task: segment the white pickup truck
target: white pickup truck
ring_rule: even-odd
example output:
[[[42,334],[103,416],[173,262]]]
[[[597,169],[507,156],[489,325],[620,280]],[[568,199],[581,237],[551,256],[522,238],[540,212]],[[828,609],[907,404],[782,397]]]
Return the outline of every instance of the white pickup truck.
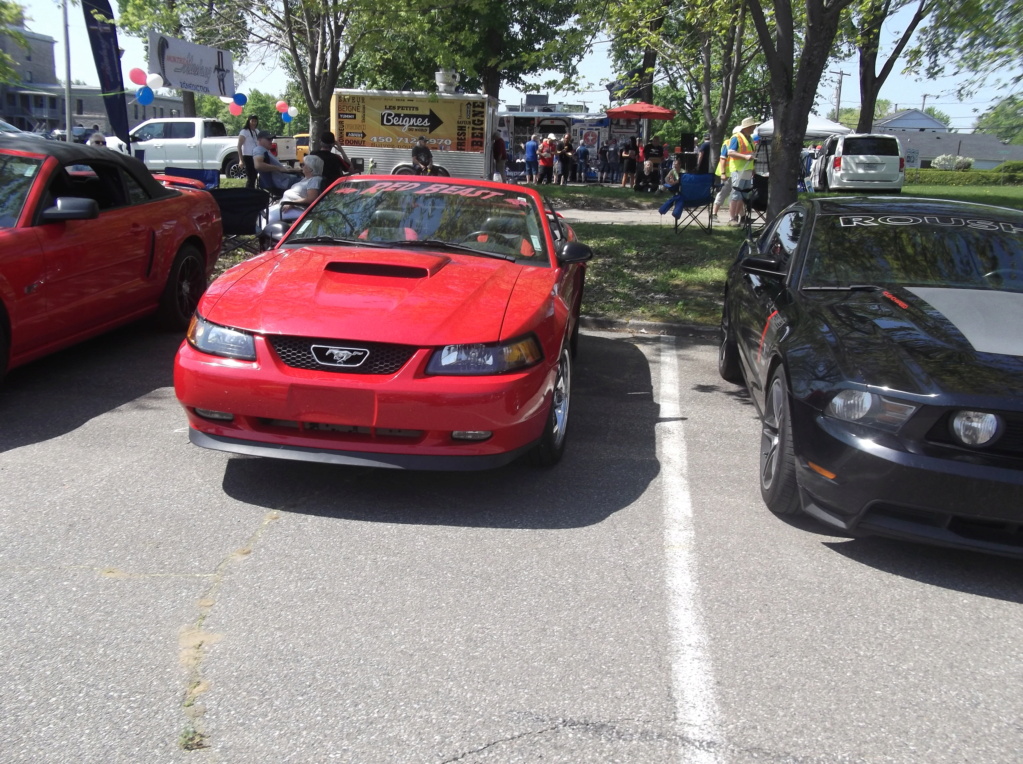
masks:
[[[237,148],[238,136],[229,136],[223,123],[216,120],[203,118],[162,118],[149,120],[138,125],[129,132],[130,148],[116,138],[107,138],[108,147],[137,157],[153,170],[162,170],[168,167],[203,170],[216,170],[230,177],[244,177],[245,171],[239,160]]]

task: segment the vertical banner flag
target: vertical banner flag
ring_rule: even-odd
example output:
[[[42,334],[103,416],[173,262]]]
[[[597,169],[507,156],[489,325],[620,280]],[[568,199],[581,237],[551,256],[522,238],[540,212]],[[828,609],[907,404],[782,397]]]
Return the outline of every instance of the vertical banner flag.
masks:
[[[116,26],[110,21],[100,21],[95,14],[107,19],[113,19],[113,14],[108,0],[83,0],[82,5],[89,37],[108,119],[115,135],[127,145],[129,123],[116,34]]]

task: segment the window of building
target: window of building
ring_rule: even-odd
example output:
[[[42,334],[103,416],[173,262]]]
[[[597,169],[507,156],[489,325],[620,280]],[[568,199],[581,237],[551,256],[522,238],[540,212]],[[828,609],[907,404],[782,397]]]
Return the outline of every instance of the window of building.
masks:
[[[16,106],[16,95],[9,91],[6,95],[6,101],[8,106],[12,107]]]
[[[33,80],[33,75],[32,71],[28,70],[27,69],[24,73],[24,78],[25,82],[32,82]]]
[[[44,97],[42,96],[38,95],[34,97],[34,106],[40,109],[44,107]]]
[[[57,107],[57,101],[55,97],[50,97],[49,100],[49,108],[54,111]]]
[[[76,107],[75,111],[76,115],[84,115],[84,103],[83,99],[76,99]]]

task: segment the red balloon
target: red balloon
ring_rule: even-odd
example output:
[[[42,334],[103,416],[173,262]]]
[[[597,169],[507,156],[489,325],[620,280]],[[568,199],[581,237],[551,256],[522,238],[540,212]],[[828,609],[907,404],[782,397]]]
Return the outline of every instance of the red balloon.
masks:
[[[276,110],[281,113],[285,113],[288,109],[288,103],[282,100],[276,103]]]
[[[146,85],[147,73],[143,70],[139,68],[134,68],[129,71],[129,78],[131,82],[137,85]]]
[[[235,116],[240,116],[243,111],[243,107],[236,103],[232,103],[228,107],[230,113]]]

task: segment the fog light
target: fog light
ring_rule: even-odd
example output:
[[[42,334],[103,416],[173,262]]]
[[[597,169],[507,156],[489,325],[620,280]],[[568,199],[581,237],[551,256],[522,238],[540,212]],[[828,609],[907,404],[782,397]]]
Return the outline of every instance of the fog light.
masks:
[[[953,433],[959,441],[968,446],[983,446],[989,444],[997,437],[1000,427],[1000,421],[998,416],[990,413],[973,411],[959,411],[952,420]]]
[[[456,440],[481,441],[489,439],[492,435],[492,431],[452,431],[452,438]]]
[[[234,417],[232,413],[204,409],[200,408],[193,408],[194,412],[201,417],[212,420],[225,421],[232,421]]]

